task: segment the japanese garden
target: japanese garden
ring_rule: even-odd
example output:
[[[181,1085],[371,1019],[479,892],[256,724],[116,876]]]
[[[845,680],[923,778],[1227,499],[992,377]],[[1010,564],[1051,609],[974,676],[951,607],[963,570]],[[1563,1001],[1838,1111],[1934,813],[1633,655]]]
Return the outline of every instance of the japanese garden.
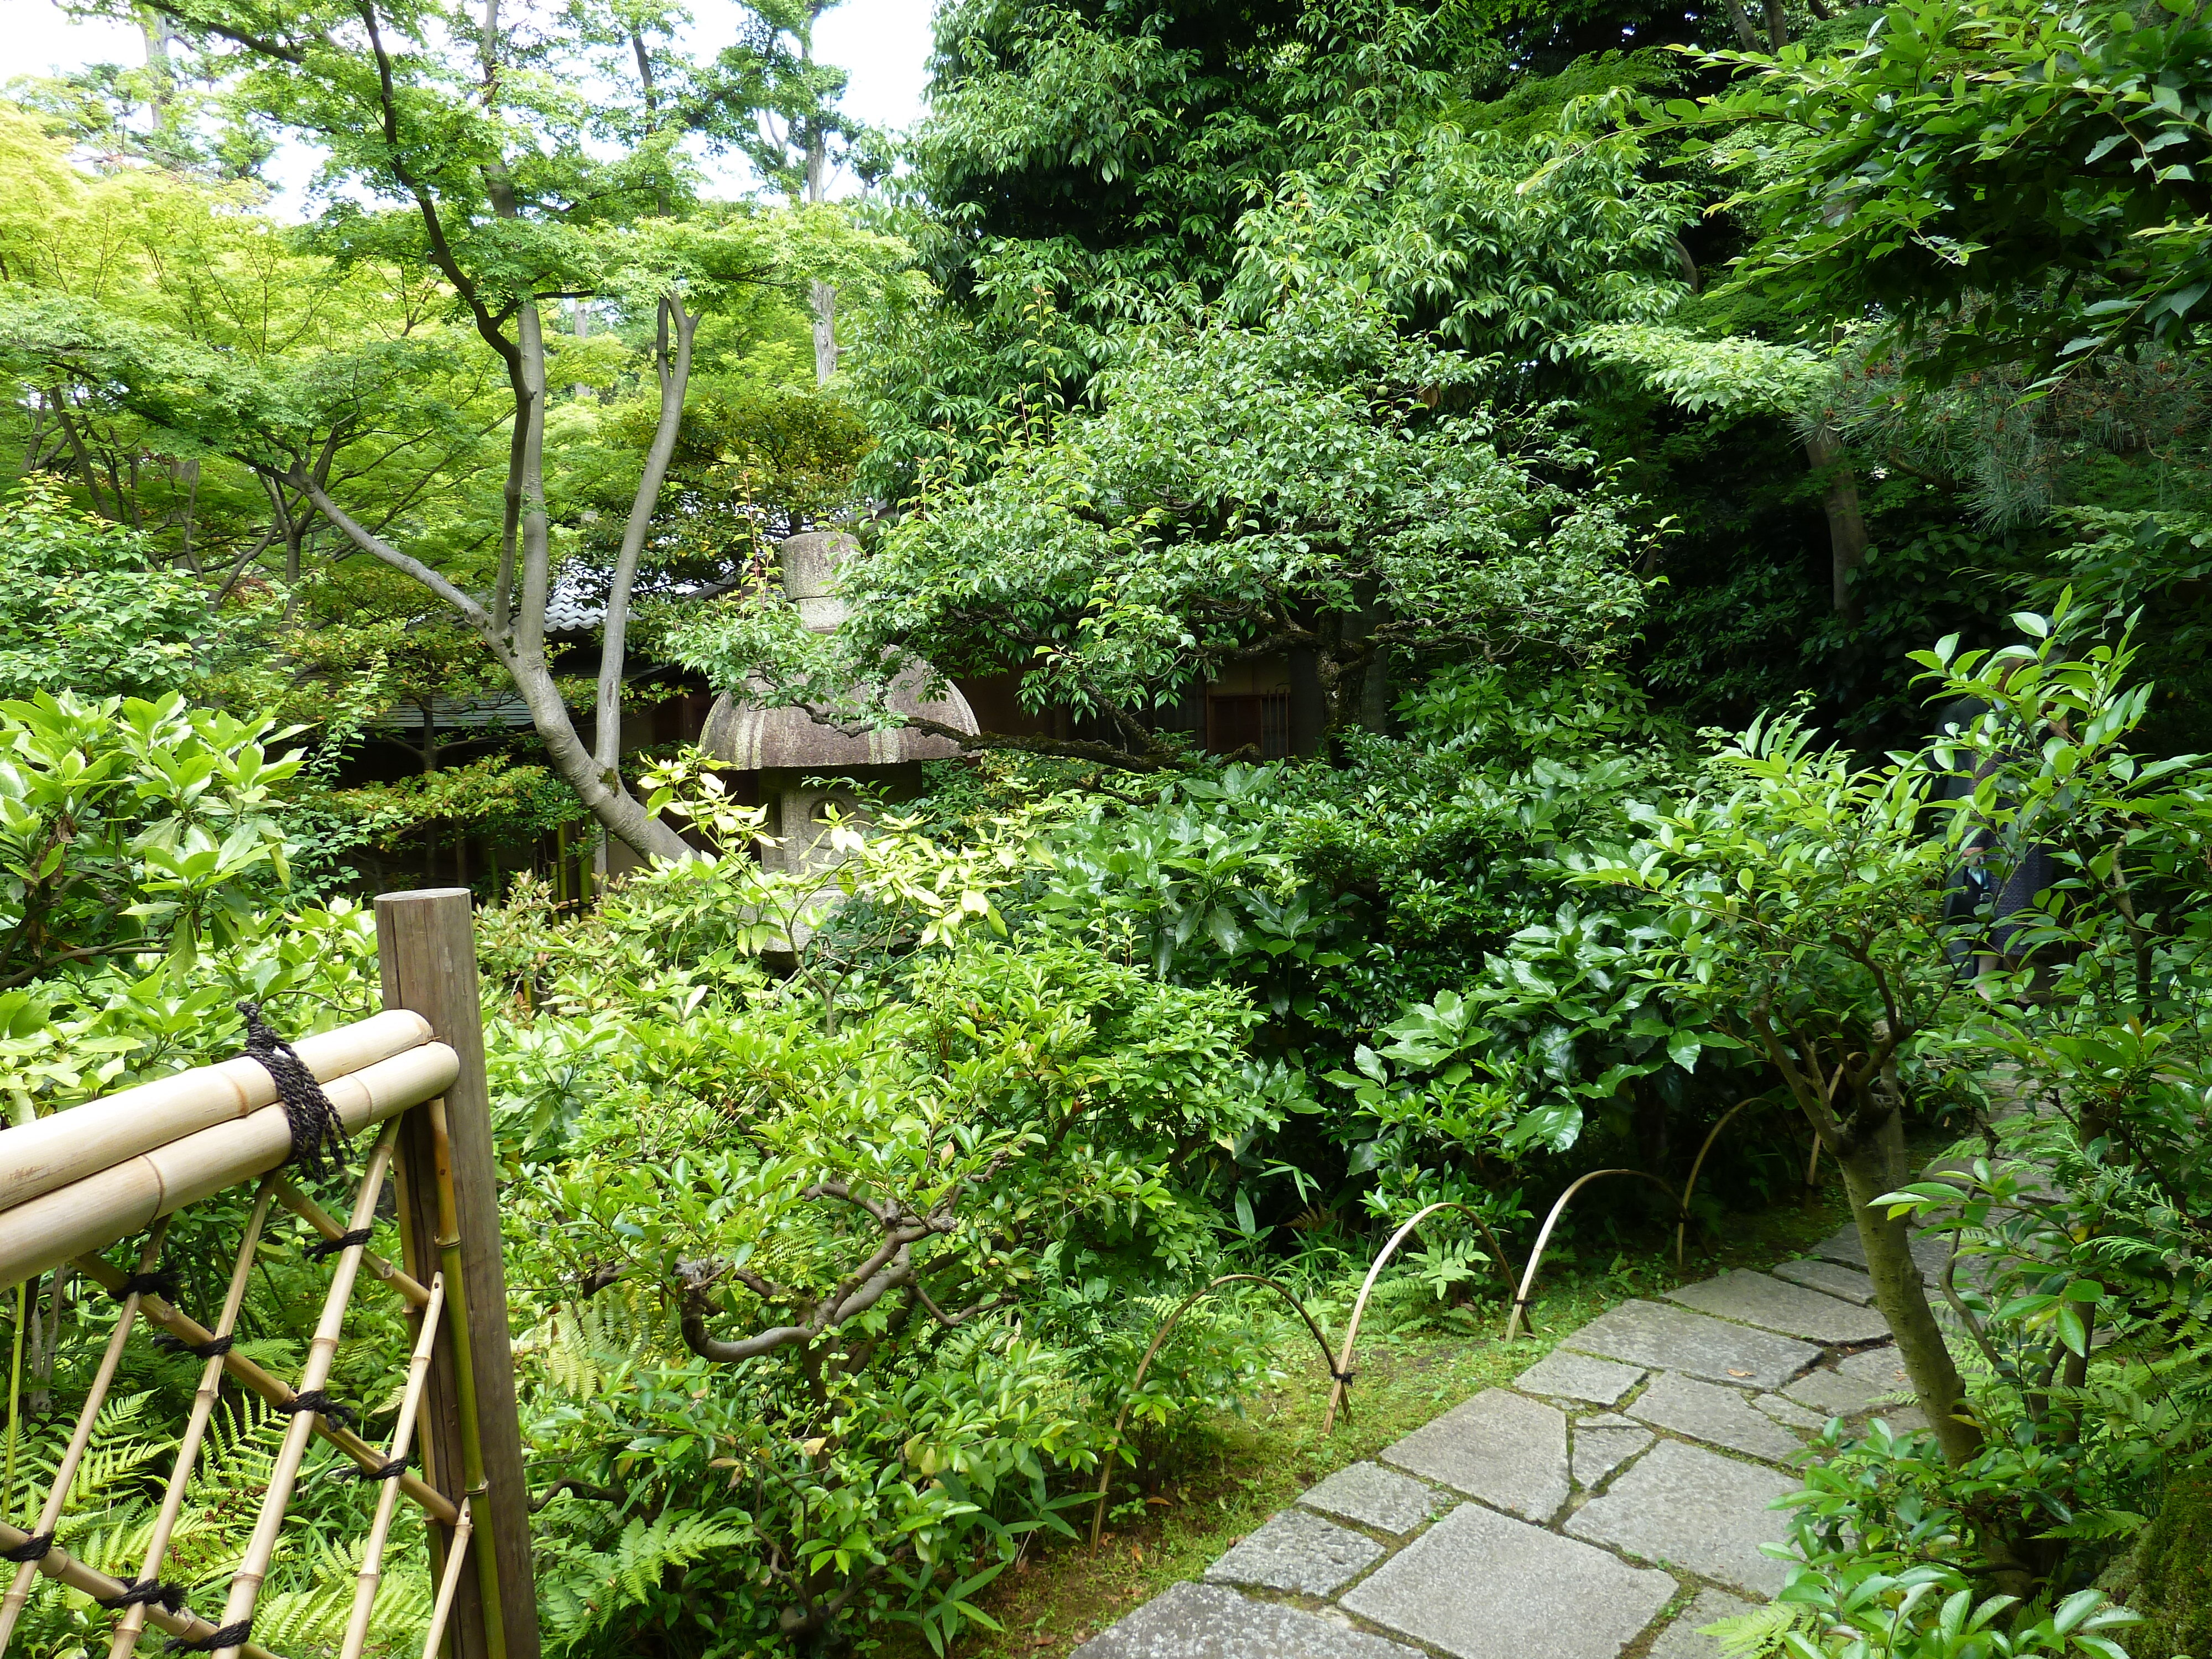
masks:
[[[0,82],[0,1651],[27,1656],[1041,1659],[2204,1659],[2212,1655],[2212,21],[2202,0],[934,0],[917,118],[872,124],[824,40],[841,0],[66,0],[131,52]]]

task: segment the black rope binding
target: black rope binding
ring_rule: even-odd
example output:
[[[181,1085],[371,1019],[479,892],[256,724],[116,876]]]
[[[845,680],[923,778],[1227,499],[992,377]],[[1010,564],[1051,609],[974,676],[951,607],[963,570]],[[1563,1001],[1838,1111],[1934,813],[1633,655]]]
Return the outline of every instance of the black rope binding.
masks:
[[[325,1260],[354,1246],[368,1244],[373,1237],[373,1228],[362,1228],[344,1232],[335,1237],[325,1239],[307,1248],[304,1253],[307,1260],[318,1261]]]
[[[173,1614],[183,1613],[187,1593],[179,1587],[166,1583],[158,1578],[143,1581],[133,1579],[125,1580],[122,1592],[112,1597],[95,1598],[98,1606],[113,1611],[119,1611],[134,1605],[159,1603]]]
[[[152,1339],[152,1344],[158,1351],[191,1354],[203,1359],[214,1358],[232,1352],[234,1338],[228,1335],[214,1337],[205,1343],[197,1344],[189,1343],[168,1333],[156,1333]]]
[[[335,1168],[343,1168],[345,1139],[343,1124],[319,1084],[288,1042],[262,1021],[260,1004],[243,1000],[235,1006],[246,1022],[246,1054],[270,1073],[290,1127],[292,1150],[288,1160],[311,1180],[321,1180]],[[332,1150],[328,1163],[325,1158],[325,1144]]]
[[[273,1409],[281,1414],[293,1415],[309,1411],[343,1427],[349,1426],[356,1420],[354,1410],[333,1400],[322,1389],[314,1389],[297,1394],[290,1401],[274,1406]]]
[[[165,1651],[168,1653],[211,1653],[230,1648],[242,1648],[248,1641],[253,1622],[250,1618],[234,1624],[219,1628],[205,1638],[191,1641],[180,1638],[173,1638],[167,1644]]]
[[[178,1276],[174,1270],[165,1269],[157,1271],[137,1273],[130,1276],[111,1293],[118,1301],[133,1295],[155,1295],[173,1303],[179,1295],[180,1286]]]
[[[23,1543],[0,1553],[0,1559],[19,1564],[33,1563],[42,1559],[52,1551],[55,1534],[50,1531],[28,1537]]]
[[[353,1472],[353,1479],[364,1484],[400,1478],[411,1466],[413,1461],[411,1454],[383,1463],[373,1469],[356,1468]]]

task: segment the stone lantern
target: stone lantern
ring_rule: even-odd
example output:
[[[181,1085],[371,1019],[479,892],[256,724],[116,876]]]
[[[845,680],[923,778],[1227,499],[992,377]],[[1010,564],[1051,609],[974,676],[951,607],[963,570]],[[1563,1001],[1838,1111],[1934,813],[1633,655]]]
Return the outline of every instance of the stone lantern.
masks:
[[[894,797],[920,792],[921,762],[955,757],[960,748],[948,738],[905,727],[851,735],[815,721],[805,710],[738,701],[725,691],[714,702],[700,737],[700,746],[724,764],[757,775],[759,800],[769,814],[765,830],[781,843],[763,854],[767,866],[797,872],[830,868],[833,862],[823,810],[833,805],[848,815],[860,810],[855,793],[836,780],[884,787]],[[810,630],[827,634],[844,622],[848,609],[832,591],[837,565],[858,553],[857,543],[843,532],[807,532],[787,538],[778,548],[784,590]],[[980,730],[969,704],[957,689],[948,684],[942,697],[924,701],[918,696],[931,671],[917,665],[892,686],[888,706],[897,713],[927,718],[969,735]]]

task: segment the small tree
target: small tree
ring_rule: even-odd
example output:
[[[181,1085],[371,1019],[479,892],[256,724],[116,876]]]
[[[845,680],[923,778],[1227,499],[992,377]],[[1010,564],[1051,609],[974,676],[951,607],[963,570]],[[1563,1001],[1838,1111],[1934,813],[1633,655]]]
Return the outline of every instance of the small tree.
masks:
[[[1404,337],[1385,311],[1345,284],[1291,293],[1257,327],[1215,319],[1188,331],[1130,332],[1121,364],[1098,382],[1097,413],[1071,413],[1011,447],[988,477],[944,481],[843,576],[851,618],[832,635],[810,635],[793,608],[738,601],[676,633],[676,652],[726,687],[748,685],[844,726],[909,724],[975,748],[1022,748],[1154,770],[1176,752],[1154,735],[1155,711],[1231,666],[1301,652],[1314,661],[1329,730],[1383,718],[1391,659],[1603,658],[1625,641],[1642,600],[1628,558],[1636,538],[1605,487],[1568,488],[1590,459],[1536,415],[1512,422],[1486,401],[1486,362]],[[964,734],[945,725],[890,712],[882,690],[924,663],[945,674],[1020,671],[1023,702],[1100,719],[1112,742]]]
[[[1980,1446],[1980,1431],[1960,1413],[1962,1382],[1931,1312],[1904,1219],[1887,1214],[1878,1200],[1906,1182],[1899,1068],[1937,1024],[1955,991],[1957,971],[1948,952],[1942,899],[1954,855],[1946,838],[1925,831],[1938,772],[1920,763],[1861,769],[1839,749],[1816,750],[1801,721],[1787,717],[1759,722],[1711,763],[1715,781],[1734,780],[1734,787],[1648,815],[1648,838],[1621,855],[1579,860],[1584,879],[1645,891],[1665,906],[1664,936],[1647,969],[1679,1001],[1707,1009],[1716,1026],[1766,1056],[1842,1172],[1880,1307],[1894,1332],[1920,1401],[1949,1460],[1962,1462]]]

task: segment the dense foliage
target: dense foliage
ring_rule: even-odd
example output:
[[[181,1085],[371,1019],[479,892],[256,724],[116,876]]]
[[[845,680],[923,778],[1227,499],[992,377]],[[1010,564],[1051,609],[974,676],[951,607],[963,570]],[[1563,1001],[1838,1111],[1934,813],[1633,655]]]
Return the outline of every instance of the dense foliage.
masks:
[[[1391,1229],[1445,1204],[1376,1287],[1370,1329],[1489,1340],[1549,1199],[1594,1170],[1650,1176],[1554,1235],[1554,1275],[1669,1248],[1691,1173],[1690,1248],[1832,1169],[1928,1426],[1836,1420],[1804,1460],[1785,1591],[1723,1632],[1732,1655],[2169,1657],[2211,1640],[2199,1546],[2210,1536],[2212,773],[2203,295],[2206,28],[2185,6],[2094,13],[2027,3],[1527,9],[1358,0],[944,3],[928,116],[897,143],[850,122],[811,44],[821,0],[761,0],[712,53],[671,9],[509,18],[447,6],[156,0],[146,69],[12,85],[0,122],[0,362],[14,479],[0,495],[0,1085],[15,1125],[239,1049],[241,998],[295,1035],[358,1019],[378,999],[362,864],[414,858],[477,885],[487,1042],[543,1620],[556,1653],[696,1656],[975,1642],[1096,1490],[1133,1526],[1243,1405],[1304,1364],[1302,1327],[1235,1287],[1196,1304],[1136,1382],[1162,1318],[1223,1274],[1263,1274],[1334,1318]],[[961,750],[799,827],[711,754],[637,732],[712,692],[870,734],[914,723]],[[102,1305],[63,1271],[0,1302],[15,1352],[0,1509],[27,1510],[106,1340]],[[143,1542],[197,1368],[133,1346],[64,1542],[118,1565]],[[313,1454],[264,1607],[271,1640],[333,1647],[371,1492]],[[227,1399],[205,1470],[240,1503],[180,1545],[173,1577],[197,1595],[228,1577],[279,1425]],[[246,1296],[240,1346],[278,1370],[305,1352],[313,1278],[283,1223]],[[1206,740],[1208,690],[1267,675],[1311,690],[1286,758]],[[399,1315],[361,1297],[333,1393],[388,1426]],[[195,1299],[218,1295],[240,1218],[234,1194],[180,1217],[167,1250]],[[779,586],[779,542],[842,528],[836,628]],[[277,136],[321,158],[311,222],[281,223],[255,180]],[[429,1616],[419,1537],[399,1540],[376,1639],[398,1652]],[[93,1611],[47,1585],[25,1615],[38,1652],[83,1651]],[[916,720],[910,694],[958,678],[1006,730]],[[701,162],[746,155],[762,198],[711,200]],[[613,837],[635,867],[579,891],[575,848]],[[1929,1230],[1952,1246],[1932,1285],[1911,1248]],[[825,199],[841,156],[869,194]]]

